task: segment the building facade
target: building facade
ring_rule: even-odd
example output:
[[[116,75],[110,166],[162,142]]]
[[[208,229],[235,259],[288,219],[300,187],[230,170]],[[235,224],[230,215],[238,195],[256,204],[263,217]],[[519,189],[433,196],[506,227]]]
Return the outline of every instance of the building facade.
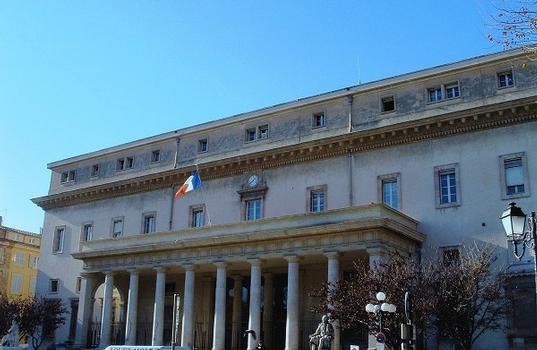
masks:
[[[31,297],[35,295],[37,273],[40,251],[41,235],[20,230],[8,227],[2,225],[2,218],[0,215],[0,295],[4,295],[11,299]]]
[[[514,296],[534,291],[531,256],[519,262],[512,259],[498,217],[511,200],[524,208],[535,208],[537,204],[531,190],[537,189],[537,64],[520,49],[479,57],[285,103],[51,163],[50,193],[33,201],[45,210],[43,243],[37,293],[49,298],[61,298],[71,305],[70,322],[56,332],[57,343],[69,341],[80,347],[114,344],[170,344],[174,292],[182,296],[180,344],[199,349],[254,349],[255,341],[241,337],[244,329],[254,329],[268,349],[307,350],[309,336],[321,318],[309,311],[318,300],[309,294],[326,281],[335,282],[352,269],[352,261],[364,259],[374,264],[392,249],[415,258],[440,252],[451,254],[470,242],[486,243],[497,247],[501,262],[509,268]],[[492,333],[482,337],[475,349],[531,348],[536,342],[535,323],[519,322],[507,334]],[[334,349],[375,346],[374,340],[361,330],[336,331]],[[176,199],[175,191],[195,169],[200,172],[203,188]],[[528,319],[535,317],[535,298],[519,298]],[[440,338],[428,343],[430,349],[444,346]]]

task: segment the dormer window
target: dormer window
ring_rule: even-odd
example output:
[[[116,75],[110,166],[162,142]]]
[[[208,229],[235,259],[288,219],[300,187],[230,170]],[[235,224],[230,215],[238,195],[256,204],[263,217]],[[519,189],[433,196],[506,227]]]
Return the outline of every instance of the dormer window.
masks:
[[[94,164],[93,166],[92,164],[91,171],[91,177],[95,177],[99,176],[100,169],[99,164]]]
[[[76,174],[75,170],[70,170],[72,171],[62,172],[61,177],[61,183],[65,183],[75,181],[76,175]]]
[[[205,139],[200,139],[198,142],[198,152],[200,153],[204,153],[208,151],[208,141],[205,137]]]
[[[313,115],[312,126],[314,128],[321,128],[326,126],[326,118],[324,112],[319,112],[321,113],[316,113]]]
[[[384,113],[391,112],[395,110],[395,100],[394,96],[386,96],[388,97],[383,97],[381,100],[382,112]]]
[[[153,163],[160,162],[161,158],[161,155],[160,150],[153,150],[151,154],[151,162]]]
[[[268,138],[269,134],[269,129],[268,124],[266,125],[262,125],[258,127],[258,139],[264,139]]]
[[[126,157],[124,158],[119,158],[117,161],[116,166],[116,170],[119,171],[120,171],[133,168],[134,162],[134,158],[132,157]]]
[[[246,129],[245,138],[245,142],[250,142],[262,139],[267,139],[269,136],[269,125],[267,124],[263,124],[265,125],[260,125],[254,128],[250,128]]]
[[[514,86],[514,82],[513,73],[510,69],[509,71],[506,71],[497,73],[497,78],[498,88],[505,88],[509,87]]]

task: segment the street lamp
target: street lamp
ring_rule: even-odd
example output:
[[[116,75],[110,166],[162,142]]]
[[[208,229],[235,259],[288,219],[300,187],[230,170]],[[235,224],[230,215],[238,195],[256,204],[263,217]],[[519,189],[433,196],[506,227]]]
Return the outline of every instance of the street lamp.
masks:
[[[396,313],[396,306],[385,302],[386,296],[384,292],[376,292],[376,298],[379,303],[368,303],[365,307],[366,312],[373,314],[379,319],[379,333],[377,336],[377,341],[383,343],[384,341],[384,335],[382,332],[382,318],[384,312],[389,313]],[[383,339],[379,339],[380,336]]]
[[[532,249],[535,258],[534,269],[534,275],[536,283],[536,299],[537,297],[537,220],[535,211],[532,211],[528,219],[522,209],[516,206],[516,203],[512,202],[506,210],[500,216],[508,241],[511,240],[513,242],[514,250],[514,255],[520,261],[524,255],[527,248]],[[519,254],[518,250],[520,245],[523,251]],[[526,232],[526,220],[528,223],[528,229]]]

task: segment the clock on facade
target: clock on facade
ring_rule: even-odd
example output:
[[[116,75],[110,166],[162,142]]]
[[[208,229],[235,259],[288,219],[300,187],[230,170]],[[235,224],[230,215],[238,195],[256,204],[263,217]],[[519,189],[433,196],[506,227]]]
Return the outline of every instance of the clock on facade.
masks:
[[[258,184],[258,177],[257,175],[254,175],[250,176],[247,183],[249,187],[256,187]]]

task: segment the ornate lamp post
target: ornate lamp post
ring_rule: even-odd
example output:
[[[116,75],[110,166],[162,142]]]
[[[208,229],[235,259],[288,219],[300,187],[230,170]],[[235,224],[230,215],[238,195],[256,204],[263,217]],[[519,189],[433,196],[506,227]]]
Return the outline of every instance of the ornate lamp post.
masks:
[[[382,331],[382,320],[384,312],[391,313],[396,313],[396,306],[385,302],[386,296],[384,292],[376,292],[376,298],[379,303],[368,303],[365,308],[366,312],[374,314],[379,320],[379,332],[377,335],[377,341],[380,343],[384,343],[385,337]]]
[[[512,202],[500,217],[502,223],[508,240],[513,241],[514,251],[514,255],[520,261],[524,255],[527,248],[532,249],[535,258],[534,271],[536,286],[536,301],[537,299],[537,221],[535,211],[532,211],[528,219],[522,209],[516,206],[516,203]],[[528,223],[528,228],[526,231],[526,220]],[[519,255],[519,245],[522,250]]]

